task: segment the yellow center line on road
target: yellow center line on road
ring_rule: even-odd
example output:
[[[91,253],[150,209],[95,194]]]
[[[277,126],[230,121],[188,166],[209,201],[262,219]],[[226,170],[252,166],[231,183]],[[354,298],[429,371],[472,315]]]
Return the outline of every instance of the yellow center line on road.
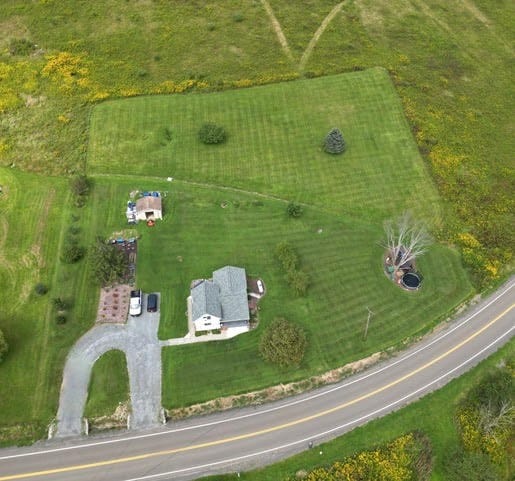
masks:
[[[261,430],[236,436],[194,445],[178,448],[119,458],[96,462],[87,464],[75,465],[41,471],[30,472],[0,477],[0,481],[9,481],[69,472],[90,469],[104,466],[124,463],[184,452],[224,444],[254,437],[288,428],[297,425],[325,416],[374,396],[410,378],[438,362],[451,354],[475,338],[508,313],[515,307],[515,302],[499,315],[477,331],[447,351],[441,354],[425,364],[393,381],[375,390],[329,409],[286,423],[274,426]]]

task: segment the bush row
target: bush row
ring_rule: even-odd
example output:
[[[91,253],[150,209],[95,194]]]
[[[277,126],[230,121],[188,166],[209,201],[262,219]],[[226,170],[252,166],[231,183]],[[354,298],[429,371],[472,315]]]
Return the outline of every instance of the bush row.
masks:
[[[294,247],[286,241],[284,241],[277,244],[275,251],[276,256],[286,274],[286,279],[288,283],[293,289],[297,296],[305,296],[310,283],[310,278],[308,274],[299,268],[299,257]]]

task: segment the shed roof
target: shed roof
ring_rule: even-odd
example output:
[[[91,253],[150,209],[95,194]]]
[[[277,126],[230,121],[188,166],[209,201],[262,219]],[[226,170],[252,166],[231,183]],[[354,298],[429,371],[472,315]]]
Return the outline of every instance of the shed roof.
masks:
[[[136,210],[139,212],[152,210],[161,211],[162,205],[161,197],[146,196],[139,198],[136,202]]]

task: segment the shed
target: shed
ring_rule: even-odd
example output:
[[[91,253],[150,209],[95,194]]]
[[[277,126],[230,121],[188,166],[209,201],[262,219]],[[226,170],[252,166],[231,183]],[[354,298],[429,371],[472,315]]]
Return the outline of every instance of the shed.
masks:
[[[136,201],[136,215],[137,219],[145,221],[149,220],[162,219],[162,201],[161,197],[149,196],[144,196]]]

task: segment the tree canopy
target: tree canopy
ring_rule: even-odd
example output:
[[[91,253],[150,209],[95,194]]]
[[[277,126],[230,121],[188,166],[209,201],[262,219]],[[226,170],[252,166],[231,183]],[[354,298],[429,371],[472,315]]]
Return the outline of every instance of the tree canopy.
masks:
[[[273,321],[263,334],[260,341],[259,350],[262,357],[267,361],[277,364],[282,367],[293,366],[299,365],[303,358],[307,344],[307,339],[305,333],[301,327],[283,318],[280,318]]]
[[[113,245],[107,243],[99,237],[90,251],[90,260],[94,277],[103,285],[107,285],[115,282],[122,278],[126,273],[128,268],[128,260],[127,256]]]

